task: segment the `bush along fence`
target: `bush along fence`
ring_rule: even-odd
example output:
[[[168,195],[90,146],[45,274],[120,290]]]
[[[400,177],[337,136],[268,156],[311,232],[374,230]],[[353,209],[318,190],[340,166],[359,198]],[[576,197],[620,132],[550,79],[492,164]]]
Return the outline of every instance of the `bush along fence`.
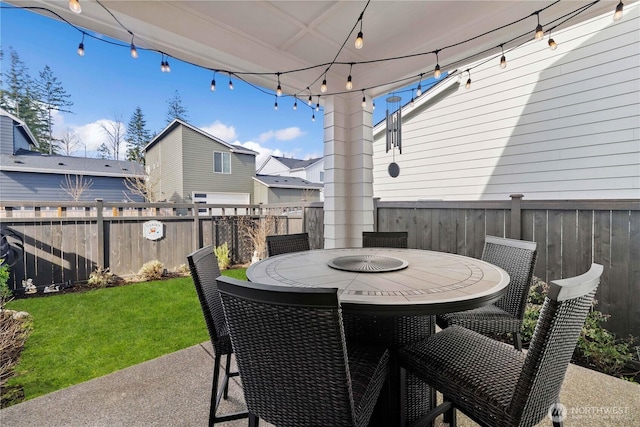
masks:
[[[311,248],[323,248],[323,203],[224,206],[216,205],[160,203],[67,203],[62,206],[52,203],[4,202],[0,203],[1,228],[11,230],[24,241],[24,256],[12,269],[10,285],[15,291],[22,292],[22,281],[30,277],[37,286],[83,281],[98,267],[103,267],[120,276],[134,275],[144,263],[157,259],[170,269],[184,264],[188,253],[204,245],[228,243],[232,263],[248,263],[253,256],[257,245],[245,224],[248,217],[256,227],[273,234],[309,232]],[[594,261],[606,267],[596,297],[600,312],[613,315],[605,326],[620,336],[640,336],[640,306],[637,302],[640,286],[640,200],[569,200],[547,201],[528,200],[519,194],[500,201],[461,201],[375,202],[374,227],[379,231],[409,231],[409,248],[441,251],[480,258],[486,234],[534,241],[538,243],[538,258],[535,275],[546,282],[583,273]],[[143,228],[151,221],[160,221],[160,226],[154,231],[163,235],[155,240],[144,237]],[[265,227],[265,220],[277,217],[272,229]]]

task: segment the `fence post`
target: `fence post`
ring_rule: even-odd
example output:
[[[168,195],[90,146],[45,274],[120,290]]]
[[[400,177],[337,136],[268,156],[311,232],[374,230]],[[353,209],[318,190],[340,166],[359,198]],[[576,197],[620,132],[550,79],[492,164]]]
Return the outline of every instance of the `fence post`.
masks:
[[[104,232],[103,203],[103,199],[97,197],[96,202],[96,216],[97,226],[98,262],[98,266],[104,269],[109,268],[106,264],[104,242]]]
[[[524,196],[521,194],[513,194],[509,196],[512,198],[511,209],[511,223],[510,238],[520,240],[522,235],[521,216],[521,201]]]
[[[195,246],[193,249],[194,251],[198,249],[202,246],[201,231],[201,226],[200,222],[199,213],[198,203],[194,203],[192,213],[194,218],[194,222],[193,233],[194,233],[193,240]]]
[[[373,200],[373,231],[378,231],[378,203],[380,199],[379,197],[374,197]]]

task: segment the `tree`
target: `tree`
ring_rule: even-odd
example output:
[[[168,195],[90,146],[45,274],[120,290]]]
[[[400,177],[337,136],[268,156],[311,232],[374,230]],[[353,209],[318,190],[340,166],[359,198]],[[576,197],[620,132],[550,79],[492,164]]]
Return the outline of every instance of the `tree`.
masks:
[[[81,142],[76,133],[71,130],[70,128],[66,128],[61,138],[57,141],[59,142],[64,155],[70,156],[74,150]]]
[[[158,194],[159,180],[157,179],[153,179],[148,175],[142,177],[126,176],[125,179],[125,185],[128,191],[123,191],[125,198],[129,201],[135,202],[131,195],[139,196],[143,198],[145,202],[153,203],[158,201],[157,194]]]
[[[151,132],[146,127],[146,121],[140,107],[138,106],[131,117],[128,123],[125,140],[127,144],[127,160],[137,161],[144,164],[143,148],[151,139]]]
[[[176,90],[174,94],[173,98],[167,101],[168,107],[166,118],[166,122],[167,124],[171,123],[174,119],[179,119],[187,122],[188,112],[186,108],[182,104],[182,100],[180,96],[178,91]]]
[[[124,126],[121,114],[115,113],[113,119],[113,120],[100,123],[100,125],[104,132],[107,138],[107,142],[102,144],[97,151],[102,152],[103,145],[105,146],[108,156],[103,158],[111,158],[119,161],[120,151],[124,141]]]
[[[112,158],[111,151],[107,145],[106,143],[102,143],[97,149],[97,157],[101,159],[110,159]]]
[[[70,196],[74,202],[78,202],[81,198],[82,194],[93,186],[93,182],[91,179],[87,179],[82,175],[75,175],[65,174],[65,179],[60,185],[61,189]]]
[[[39,78],[35,83],[36,92],[38,100],[45,112],[45,120],[47,128],[47,139],[44,141],[40,140],[40,151],[52,154],[56,152],[53,142],[52,132],[53,128],[53,114],[54,110],[59,112],[72,113],[72,111],[65,108],[72,106],[73,102],[69,100],[70,96],[64,89],[61,82],[54,76],[52,71],[47,64],[39,74]]]

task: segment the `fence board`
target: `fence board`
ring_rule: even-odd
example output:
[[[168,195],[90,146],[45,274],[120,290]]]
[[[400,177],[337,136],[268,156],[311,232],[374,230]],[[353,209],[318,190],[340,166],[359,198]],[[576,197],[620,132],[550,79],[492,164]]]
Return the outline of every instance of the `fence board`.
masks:
[[[604,269],[596,297],[598,301],[598,306],[600,310],[606,313],[611,313],[609,284],[610,282],[610,267],[611,263],[610,254],[610,220],[611,212],[607,210],[602,211],[596,211],[594,214],[594,262],[603,265]]]
[[[637,300],[640,293],[640,211],[631,211],[630,216],[630,238],[629,255],[630,261],[629,276],[626,281],[627,285],[623,287],[622,282],[618,285],[626,289],[624,299],[627,303],[627,307],[625,311],[625,316],[629,323],[628,329],[620,334],[624,337],[628,333],[640,338],[640,304]]]
[[[562,277],[570,277],[578,274],[577,269],[578,248],[577,239],[577,215],[575,211],[567,211],[563,212],[562,225],[561,241],[562,247],[562,261],[561,265]]]
[[[547,211],[543,210],[537,210],[533,212],[533,241],[537,242],[537,249],[538,253],[536,266],[534,272],[535,275],[545,281],[549,282],[549,276],[547,272],[547,261],[548,257],[547,250]]]
[[[577,274],[581,274],[589,270],[590,266],[594,262],[593,251],[593,243],[592,238],[594,234],[593,226],[594,216],[594,211],[590,210],[578,210],[578,244],[578,251]]]
[[[547,225],[546,229],[547,233],[547,267],[546,269],[548,278],[551,280],[563,277],[562,266],[562,241],[563,219],[563,211],[555,210],[549,210],[547,213]]]
[[[619,313],[628,311],[627,302],[628,297],[627,290],[620,286],[613,286],[614,283],[623,283],[629,278],[630,250],[630,237],[629,233],[630,219],[629,212],[623,211],[613,211],[611,214],[611,267],[608,284],[609,296],[609,313]],[[629,326],[628,318],[621,316],[612,316],[608,322],[613,330],[628,330]]]

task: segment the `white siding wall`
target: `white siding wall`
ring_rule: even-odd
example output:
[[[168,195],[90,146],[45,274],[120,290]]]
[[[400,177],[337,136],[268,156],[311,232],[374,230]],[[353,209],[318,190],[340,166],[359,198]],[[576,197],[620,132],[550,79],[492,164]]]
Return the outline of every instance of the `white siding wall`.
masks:
[[[323,183],[323,180],[321,180],[321,174],[324,170],[324,160],[320,160],[308,168],[307,169],[304,178],[305,179],[311,182],[318,183]]]
[[[500,54],[485,64],[471,70],[472,87],[467,91],[464,86],[468,76],[465,72],[457,91],[412,117],[408,115],[403,122],[403,154],[394,156],[401,169],[399,178],[390,178],[386,168],[392,160],[392,152],[385,153],[385,131],[375,133],[374,141],[374,195],[384,200],[446,199],[453,200],[505,199],[514,193],[522,193],[529,199],[640,198],[640,34],[639,3],[626,7],[623,20],[613,23],[610,13],[551,35],[559,46],[554,52],[548,49],[547,40],[530,42],[512,51],[505,51],[509,66],[502,71],[498,66]]]
[[[262,167],[259,173],[265,175],[283,175],[289,173],[289,169],[284,165],[277,160],[270,156],[267,161]]]

